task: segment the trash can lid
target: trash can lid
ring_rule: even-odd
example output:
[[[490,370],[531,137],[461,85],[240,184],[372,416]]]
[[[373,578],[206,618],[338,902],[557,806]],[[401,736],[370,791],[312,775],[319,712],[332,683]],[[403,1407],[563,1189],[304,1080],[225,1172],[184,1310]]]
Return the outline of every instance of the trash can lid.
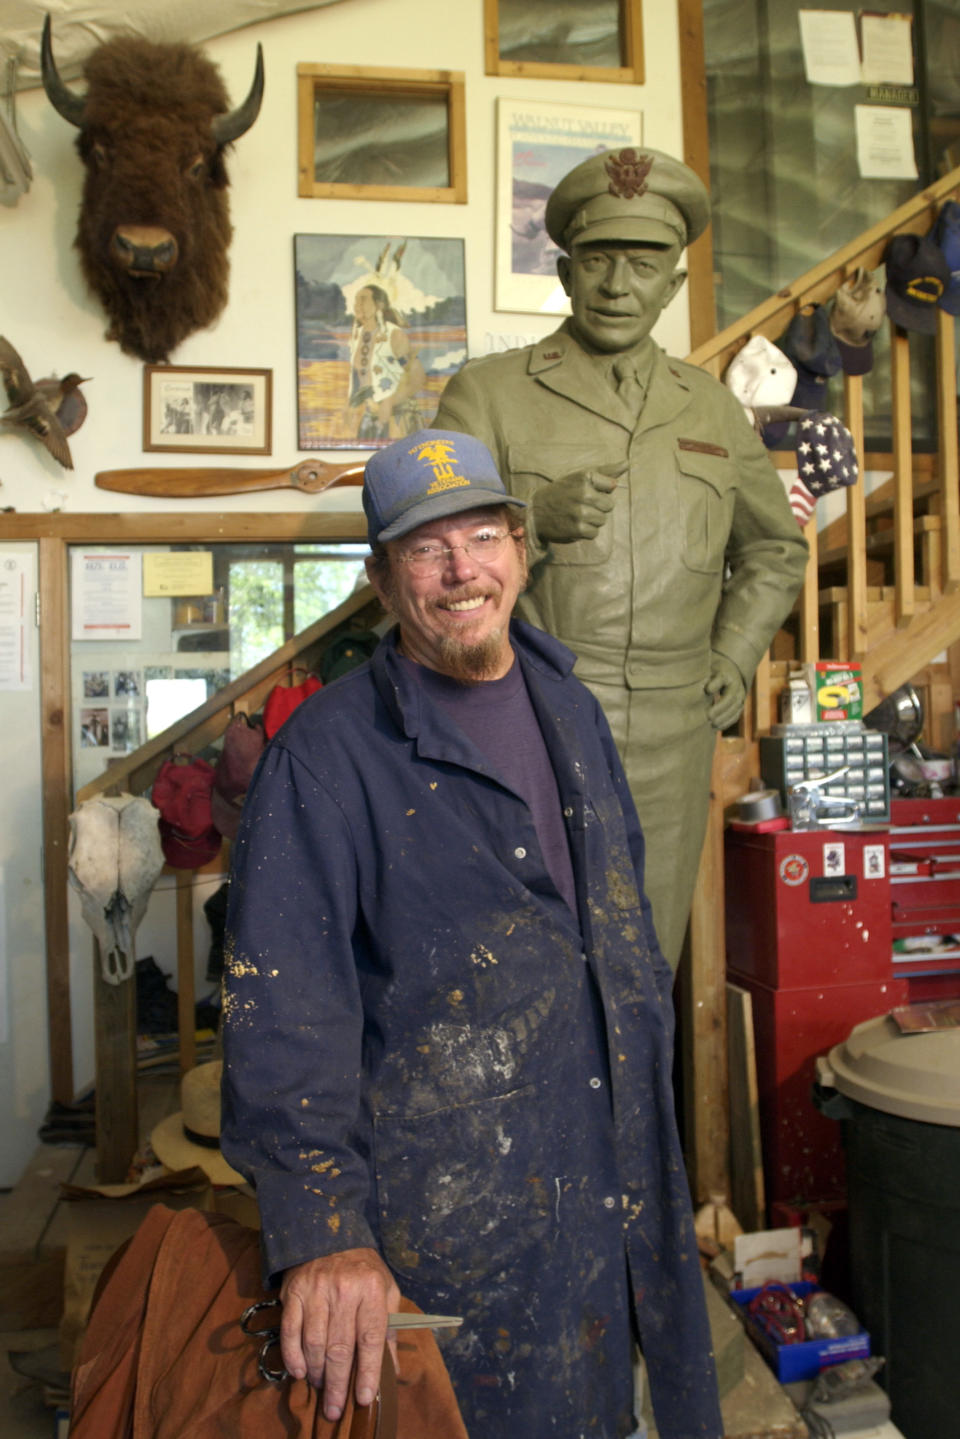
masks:
[[[903,1033],[891,1015],[883,1015],[855,1026],[846,1040],[831,1048],[827,1065],[819,1068],[820,1082],[831,1084],[840,1092],[872,1108],[906,1118],[960,1127],[960,1028],[921,1033]]]

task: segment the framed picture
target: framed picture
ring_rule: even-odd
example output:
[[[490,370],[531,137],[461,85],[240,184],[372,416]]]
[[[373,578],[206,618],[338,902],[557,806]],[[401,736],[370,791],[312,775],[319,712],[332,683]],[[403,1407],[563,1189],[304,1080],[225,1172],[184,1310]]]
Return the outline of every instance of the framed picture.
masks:
[[[301,197],[467,202],[464,72],[300,64],[298,68],[298,192]]]
[[[589,8],[580,0],[484,0],[486,70],[488,74],[533,78],[642,84],[645,78],[644,69],[641,0],[590,0]]]
[[[635,110],[614,110],[500,98],[498,102],[495,274],[495,309],[531,313],[566,314],[570,306],[557,276],[556,259],[560,253],[544,229],[544,213],[548,197],[561,178],[592,153],[642,143],[642,112]]]
[[[272,370],[163,366],[145,365],[143,450],[193,453],[270,454],[272,423]]]
[[[376,448],[431,424],[446,382],[466,359],[464,240],[460,239],[357,235],[296,234],[295,240],[298,395],[298,445],[299,449]]]

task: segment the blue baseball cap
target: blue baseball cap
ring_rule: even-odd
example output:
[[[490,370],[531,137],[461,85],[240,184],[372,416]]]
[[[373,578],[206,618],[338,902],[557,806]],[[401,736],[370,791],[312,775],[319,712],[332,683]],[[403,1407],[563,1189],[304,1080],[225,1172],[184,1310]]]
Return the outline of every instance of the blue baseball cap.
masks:
[[[937,310],[951,280],[950,270],[942,250],[929,235],[899,234],[891,238],[884,253],[886,272],[886,309],[893,322],[902,328],[935,335],[937,328]]]
[[[941,209],[936,223],[931,233],[936,244],[940,247],[950,272],[950,279],[939,303],[940,308],[954,316],[960,315],[960,204],[954,201],[947,201]]]
[[[365,466],[362,500],[368,523],[368,537],[370,546],[403,536],[428,521],[480,507],[506,504],[522,509],[527,503],[507,493],[489,450],[481,441],[467,434],[435,429],[424,429],[396,441],[373,455]]]

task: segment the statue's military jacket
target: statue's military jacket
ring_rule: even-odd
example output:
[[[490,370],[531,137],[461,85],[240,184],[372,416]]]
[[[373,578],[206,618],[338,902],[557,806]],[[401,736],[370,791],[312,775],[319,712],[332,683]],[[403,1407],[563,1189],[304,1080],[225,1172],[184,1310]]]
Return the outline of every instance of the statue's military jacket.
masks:
[[[807,547],[768,455],[733,393],[703,370],[665,356],[650,340],[654,362],[639,419],[626,408],[609,379],[609,364],[584,352],[566,325],[536,345],[472,361],[449,381],[434,426],[471,433],[489,446],[509,491],[529,502],[538,489],[580,469],[601,468],[617,476],[614,508],[595,538],[549,545],[540,542],[530,510],[526,519],[531,582],[517,612],[563,640],[578,656],[577,673],[584,679],[636,689],[691,685],[707,679],[711,647],[733,661],[747,682],[791,606],[804,575]]]
[[[579,913],[575,918],[550,879],[528,807],[396,658],[392,636],[362,666],[301,704],[267,749],[249,794],[234,855],[226,943],[222,1151],[256,1185],[267,1274],[323,1254],[370,1244],[383,1253],[403,1293],[427,1311],[462,1315],[462,1328],[438,1335],[471,1439],[620,1439],[632,1431],[631,1312],[635,1307],[661,1439],[718,1439],[722,1433],[697,1249],[673,1106],[671,976],[659,952],[642,890],[643,841],[616,752],[597,701],[571,676],[573,657],[553,639],[515,621],[512,639],[553,766],[571,851]]]

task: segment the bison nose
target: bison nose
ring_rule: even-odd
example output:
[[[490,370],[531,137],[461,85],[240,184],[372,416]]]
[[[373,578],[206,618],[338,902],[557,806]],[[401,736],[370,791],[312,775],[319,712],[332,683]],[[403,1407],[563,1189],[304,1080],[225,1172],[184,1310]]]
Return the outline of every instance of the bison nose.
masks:
[[[114,231],[111,242],[111,257],[115,265],[131,274],[159,276],[171,270],[177,262],[178,249],[176,240],[167,230],[157,227],[127,225],[119,227]]]

